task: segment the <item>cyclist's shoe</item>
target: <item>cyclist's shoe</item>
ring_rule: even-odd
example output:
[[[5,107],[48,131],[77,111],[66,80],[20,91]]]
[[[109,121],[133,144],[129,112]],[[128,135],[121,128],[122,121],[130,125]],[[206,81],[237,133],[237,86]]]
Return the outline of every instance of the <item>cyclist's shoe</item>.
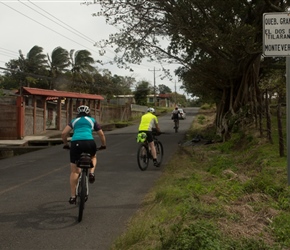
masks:
[[[159,167],[160,166],[157,160],[153,160],[153,163],[155,167]]]
[[[69,202],[71,204],[76,204],[76,197],[70,197]]]
[[[94,173],[89,173],[89,181],[90,183],[94,183],[95,181],[95,177]]]

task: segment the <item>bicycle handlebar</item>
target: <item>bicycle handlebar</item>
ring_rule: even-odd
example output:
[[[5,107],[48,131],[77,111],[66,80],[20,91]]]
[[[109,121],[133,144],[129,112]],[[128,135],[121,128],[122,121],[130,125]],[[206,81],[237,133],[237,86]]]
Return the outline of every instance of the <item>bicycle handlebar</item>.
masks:
[[[96,149],[98,150],[102,150],[106,149],[106,146],[100,146],[100,147]]]
[[[69,150],[70,148],[70,146],[69,145],[65,145],[64,144],[63,149],[65,149]]]
[[[102,150],[106,149],[106,146],[99,146],[101,147],[97,148],[97,152],[98,150]],[[69,150],[70,148],[70,146],[69,145],[65,145],[64,144],[63,149],[65,149]]]
[[[153,136],[158,136],[162,134],[168,134],[165,132],[153,132],[153,134],[152,132]]]

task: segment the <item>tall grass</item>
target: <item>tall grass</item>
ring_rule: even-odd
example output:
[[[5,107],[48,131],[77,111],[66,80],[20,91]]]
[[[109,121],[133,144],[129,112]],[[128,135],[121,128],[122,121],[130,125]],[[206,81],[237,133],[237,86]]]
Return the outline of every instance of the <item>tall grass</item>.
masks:
[[[194,147],[180,147],[170,163],[164,167],[162,176],[143,201],[142,207],[132,218],[125,233],[117,239],[111,249],[170,250],[219,250],[233,249],[238,250],[267,250],[290,249],[290,192],[287,182],[287,165],[285,157],[279,157],[277,126],[273,121],[273,134],[274,144],[269,144],[265,138],[260,138],[255,135],[255,129],[251,129],[252,133],[248,132],[235,133],[230,141],[223,143],[216,143]],[[212,119],[213,113],[203,111],[202,125],[199,119],[195,119],[189,135],[204,133],[205,137],[210,136],[214,133],[209,129]]]

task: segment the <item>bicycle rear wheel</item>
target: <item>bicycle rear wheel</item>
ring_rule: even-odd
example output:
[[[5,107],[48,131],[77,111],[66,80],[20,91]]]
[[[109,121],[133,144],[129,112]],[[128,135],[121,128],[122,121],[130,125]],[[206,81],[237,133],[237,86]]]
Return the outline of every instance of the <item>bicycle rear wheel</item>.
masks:
[[[140,169],[141,170],[143,171],[147,169],[149,164],[149,155],[148,148],[143,144],[141,144],[138,149],[137,154],[137,159],[138,165]]]
[[[159,141],[154,141],[155,146],[156,150],[157,160],[159,164],[159,166],[161,165],[163,158],[164,151],[163,150],[163,146],[161,142]]]
[[[174,129],[175,129],[175,133],[179,132],[178,131],[178,122],[176,121],[173,123],[175,124]]]
[[[83,213],[84,208],[86,199],[87,191],[87,177],[84,171],[83,173],[82,171],[80,179],[81,177],[80,183],[78,189],[78,195],[79,207],[78,222],[80,222],[82,221]]]

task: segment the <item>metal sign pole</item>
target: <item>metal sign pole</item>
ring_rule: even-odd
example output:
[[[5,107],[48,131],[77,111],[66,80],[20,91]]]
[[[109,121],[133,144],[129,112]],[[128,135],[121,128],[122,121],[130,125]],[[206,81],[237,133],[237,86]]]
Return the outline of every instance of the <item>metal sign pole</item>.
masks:
[[[288,185],[290,185],[290,113],[289,115],[290,109],[290,93],[289,89],[290,79],[290,58],[288,55],[286,58],[286,129],[287,127],[286,131],[287,135],[286,136],[287,140],[286,145],[287,143],[287,169],[288,181]]]
[[[281,57],[281,56],[286,57],[286,123],[286,127],[287,160],[287,175],[288,185],[290,185],[290,89],[289,91],[290,83],[290,43],[288,37],[290,33],[289,25],[290,17],[290,13],[286,12],[282,13],[282,12],[275,13],[271,12],[272,13],[263,13],[263,52],[264,56]]]

